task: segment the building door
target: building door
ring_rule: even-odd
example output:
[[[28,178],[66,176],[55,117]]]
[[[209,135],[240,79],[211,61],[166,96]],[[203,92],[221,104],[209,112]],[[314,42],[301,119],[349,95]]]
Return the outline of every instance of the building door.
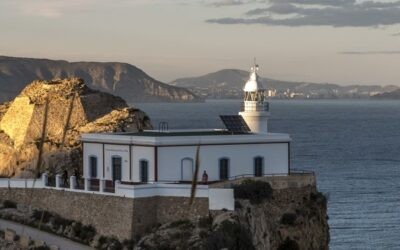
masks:
[[[181,180],[184,181],[192,181],[193,177],[193,159],[189,158],[184,158],[181,163]]]
[[[146,183],[148,182],[148,161],[144,160],[141,160],[140,163],[140,181]]]
[[[220,180],[225,180],[229,179],[229,159],[225,158],[219,160],[219,172]]]
[[[114,182],[117,180],[121,181],[122,173],[122,158],[118,156],[114,156],[116,157],[112,157],[112,178]]]

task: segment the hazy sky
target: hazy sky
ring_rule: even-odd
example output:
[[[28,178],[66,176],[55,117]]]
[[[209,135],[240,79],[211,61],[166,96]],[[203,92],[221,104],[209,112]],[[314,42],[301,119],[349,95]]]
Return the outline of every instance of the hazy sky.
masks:
[[[0,55],[35,57],[76,61],[119,61],[131,63],[141,68],[153,77],[166,82],[179,77],[200,75],[226,68],[249,69],[255,55],[260,66],[260,74],[267,77],[286,80],[329,82],[344,84],[400,84],[400,1],[310,0],[115,0],[0,0]]]

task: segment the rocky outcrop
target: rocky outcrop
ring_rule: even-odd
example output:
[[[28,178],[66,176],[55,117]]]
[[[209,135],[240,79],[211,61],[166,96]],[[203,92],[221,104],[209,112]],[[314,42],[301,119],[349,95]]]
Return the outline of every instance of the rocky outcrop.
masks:
[[[103,63],[97,62],[69,62],[61,60],[36,59],[30,58],[23,58],[0,56],[0,101],[10,100],[19,94],[26,84],[36,79],[49,80],[56,78],[77,77],[82,78],[90,88],[113,94],[121,97],[129,103],[138,102],[191,102],[202,101],[196,95],[184,88],[169,85],[156,80],[137,67],[126,63],[112,62]]]
[[[304,188],[290,188],[278,190],[273,190],[271,197],[263,199],[259,202],[254,202],[250,199],[236,199],[235,211],[231,212],[227,211],[213,212],[210,216],[194,220],[182,220],[162,225],[140,239],[135,249],[216,249],[255,249],[259,250],[272,249],[316,249],[320,250],[329,248],[329,227],[327,221],[327,199],[312,186]]]
[[[58,172],[62,169],[81,168],[81,146],[79,140],[80,133],[101,132],[134,131],[151,128],[150,120],[145,113],[135,108],[130,108],[122,98],[106,93],[93,90],[86,86],[81,78],[70,78],[69,79],[48,81],[34,81],[29,85],[11,102],[0,107],[0,175],[7,176],[32,176],[37,163],[39,150],[44,128],[45,134],[43,148],[43,163],[40,167],[42,171]]]

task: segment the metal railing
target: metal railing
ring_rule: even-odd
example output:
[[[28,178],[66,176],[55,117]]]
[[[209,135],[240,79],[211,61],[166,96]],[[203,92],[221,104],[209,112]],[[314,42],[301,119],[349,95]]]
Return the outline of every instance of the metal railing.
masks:
[[[261,103],[257,103],[253,104],[246,103],[248,104],[242,103],[240,109],[241,112],[248,111],[269,111],[269,102],[265,102]]]

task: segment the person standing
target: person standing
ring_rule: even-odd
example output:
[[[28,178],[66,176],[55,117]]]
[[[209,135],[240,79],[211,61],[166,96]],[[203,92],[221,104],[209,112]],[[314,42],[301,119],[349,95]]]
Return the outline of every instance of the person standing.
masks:
[[[202,176],[202,181],[203,183],[207,183],[208,181],[208,175],[205,169]]]

